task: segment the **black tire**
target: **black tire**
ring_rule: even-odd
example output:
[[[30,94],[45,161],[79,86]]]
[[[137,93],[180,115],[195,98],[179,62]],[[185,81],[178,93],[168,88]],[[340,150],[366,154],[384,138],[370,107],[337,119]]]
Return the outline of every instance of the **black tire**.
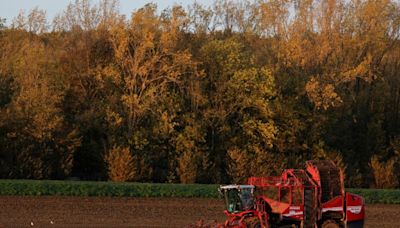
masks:
[[[329,220],[325,221],[322,225],[322,228],[340,228],[339,223],[338,225],[335,221],[331,220]]]
[[[252,228],[261,228],[261,223],[258,221],[251,223],[249,227]]]

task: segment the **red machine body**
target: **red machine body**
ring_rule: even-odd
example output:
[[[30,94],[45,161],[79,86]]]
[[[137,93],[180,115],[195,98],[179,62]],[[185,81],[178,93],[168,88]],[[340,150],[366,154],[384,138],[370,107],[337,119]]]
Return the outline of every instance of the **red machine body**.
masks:
[[[365,208],[362,198],[357,195],[345,192],[343,181],[343,175],[340,169],[331,161],[308,161],[304,170],[302,169],[286,169],[281,176],[271,177],[249,177],[247,186],[254,186],[255,205],[253,210],[236,213],[225,211],[229,218],[225,227],[231,227],[232,221],[245,221],[241,220],[241,216],[249,218],[249,213],[254,219],[258,218],[262,227],[300,227],[313,228],[317,227],[336,228],[342,227],[355,228],[363,227],[365,212]],[[241,222],[241,226],[236,227],[253,227]]]
[[[238,228],[257,227],[263,227],[267,228],[269,227],[267,222],[268,220],[267,214],[257,210],[253,209],[254,210],[247,210],[242,212],[236,213],[231,213],[226,210],[223,212],[227,215],[228,219],[227,219],[222,227]],[[261,225],[260,221],[264,221],[263,225]]]

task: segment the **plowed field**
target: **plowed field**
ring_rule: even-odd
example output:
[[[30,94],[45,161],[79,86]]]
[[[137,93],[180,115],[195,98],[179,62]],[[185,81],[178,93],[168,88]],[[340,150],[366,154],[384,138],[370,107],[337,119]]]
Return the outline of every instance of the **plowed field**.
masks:
[[[201,219],[210,224],[215,220],[220,221],[224,220],[222,200],[213,199],[157,198],[120,198],[78,197],[0,197],[0,227],[116,227],[186,227]],[[400,227],[400,205],[368,205],[366,227],[390,228]]]

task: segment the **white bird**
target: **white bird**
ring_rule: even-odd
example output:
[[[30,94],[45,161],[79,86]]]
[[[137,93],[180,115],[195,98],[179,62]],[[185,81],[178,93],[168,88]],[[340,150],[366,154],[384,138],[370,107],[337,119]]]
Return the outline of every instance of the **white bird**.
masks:
[[[34,226],[34,223],[32,222],[29,224],[32,226]]]
[[[51,222],[49,223],[53,225],[55,223],[53,221],[49,221]]]

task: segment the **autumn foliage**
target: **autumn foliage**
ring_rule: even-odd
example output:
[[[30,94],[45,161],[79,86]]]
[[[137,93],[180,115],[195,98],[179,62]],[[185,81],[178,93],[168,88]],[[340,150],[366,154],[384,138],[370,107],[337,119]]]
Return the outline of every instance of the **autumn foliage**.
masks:
[[[113,147],[105,156],[105,160],[107,164],[108,172],[108,176],[110,180],[118,182],[133,181],[136,177],[136,167],[135,160],[128,148]]]
[[[88,0],[76,0],[49,22],[44,11],[37,8],[19,14],[10,22],[0,19],[0,178],[61,179],[76,177],[80,179],[180,183],[216,183],[241,182],[251,175],[266,175],[279,173],[285,167],[297,168],[308,159],[332,159],[345,169],[347,185],[354,187],[399,187],[398,163],[400,154],[400,4],[393,0],[358,1],[336,0],[271,0],[249,1],[217,0],[210,6],[193,3],[186,7],[178,5],[159,10],[155,4],[148,4],[128,15],[119,14],[117,0],[103,0],[96,4]]]

